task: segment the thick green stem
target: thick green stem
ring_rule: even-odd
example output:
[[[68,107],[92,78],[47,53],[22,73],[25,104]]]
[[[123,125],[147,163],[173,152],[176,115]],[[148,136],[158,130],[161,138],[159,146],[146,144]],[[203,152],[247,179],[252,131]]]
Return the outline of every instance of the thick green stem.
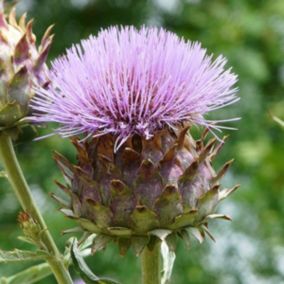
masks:
[[[42,239],[50,255],[48,262],[58,283],[61,284],[72,284],[72,280],[68,271],[64,265],[63,258],[59,252],[49,232],[41,214],[33,198],[29,188],[23,174],[16,156],[11,139],[9,135],[5,133],[0,133],[0,154],[2,158],[3,164],[9,180],[16,195],[24,211],[28,212],[33,218],[40,226],[42,230]]]
[[[160,246],[160,242],[156,242],[155,246],[151,250],[147,247],[145,247],[142,253],[141,258],[142,282],[142,284],[160,284],[161,282],[161,265]]]

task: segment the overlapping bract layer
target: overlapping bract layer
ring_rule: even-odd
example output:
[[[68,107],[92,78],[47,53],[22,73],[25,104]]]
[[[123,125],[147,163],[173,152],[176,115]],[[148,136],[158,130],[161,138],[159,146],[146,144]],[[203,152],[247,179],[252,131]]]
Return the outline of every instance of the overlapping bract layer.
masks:
[[[47,81],[45,61],[51,44],[52,38],[50,35],[51,28],[48,28],[41,41],[39,48],[36,47],[36,38],[32,31],[32,19],[26,24],[26,14],[22,15],[18,23],[15,14],[15,7],[6,17],[3,5],[3,0],[0,0],[0,127],[3,128],[14,126],[19,120],[27,115],[29,110],[29,103],[34,93],[33,88],[35,84],[44,86]]]
[[[157,28],[112,27],[99,33],[96,37],[92,36],[67,50],[66,54],[54,61],[49,75],[52,82],[48,89],[41,89],[33,104],[35,115],[34,122],[56,122],[61,124],[57,132],[64,136],[71,136],[83,133],[97,136],[107,134],[114,134],[117,138],[116,149],[132,135],[137,134],[147,138],[152,137],[156,131],[166,127],[174,127],[186,121],[201,125],[216,127],[216,122],[205,120],[204,115],[211,111],[228,105],[237,101],[235,83],[237,79],[235,74],[225,69],[226,59],[220,56],[213,60],[212,55],[206,55],[206,50],[198,43],[190,42],[180,38],[173,33]]]
[[[109,135],[94,139],[88,142],[81,142],[73,140],[78,152],[78,165],[73,165],[61,155],[57,154],[55,158],[65,177],[68,181],[67,185],[58,184],[71,197],[67,202],[57,198],[63,206],[62,211],[68,216],[76,219],[84,230],[100,235],[95,240],[94,249],[102,249],[109,240],[118,241],[122,254],[131,244],[139,253],[150,240],[152,235],[158,230],[167,230],[169,237],[178,235],[187,240],[189,232],[197,234],[201,239],[206,234],[210,234],[207,228],[208,219],[227,217],[222,215],[215,214],[216,205],[235,189],[220,191],[219,181],[228,168],[231,162],[226,163],[222,169],[216,174],[211,165],[212,160],[221,148],[222,143],[215,147],[216,142],[215,137],[206,144],[204,135],[196,142],[187,132],[187,127],[175,133],[167,130],[158,131],[154,138],[147,140],[138,135],[128,139],[124,145],[114,154],[113,149],[115,141],[114,136]]]

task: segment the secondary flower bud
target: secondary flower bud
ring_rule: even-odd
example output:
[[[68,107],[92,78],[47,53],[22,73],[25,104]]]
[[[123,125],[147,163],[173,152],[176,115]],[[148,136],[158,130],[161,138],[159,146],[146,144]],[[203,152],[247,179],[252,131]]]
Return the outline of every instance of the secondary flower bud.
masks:
[[[18,221],[21,228],[23,232],[26,239],[31,243],[43,245],[41,243],[41,236],[42,230],[40,226],[32,217],[29,213],[25,212],[20,212],[18,216]]]
[[[51,28],[48,29],[43,37],[39,48],[36,47],[36,38],[32,31],[32,27],[33,19],[26,23],[26,14],[22,15],[19,21],[16,20],[15,13],[15,7],[10,11],[9,15],[6,15],[3,6],[3,0],[0,0],[0,126],[2,129],[12,127],[21,119],[27,115],[29,111],[29,103],[34,94],[33,89],[35,85],[44,85],[47,81],[45,73],[47,69],[45,63],[46,58],[51,44],[52,38],[50,35]]]

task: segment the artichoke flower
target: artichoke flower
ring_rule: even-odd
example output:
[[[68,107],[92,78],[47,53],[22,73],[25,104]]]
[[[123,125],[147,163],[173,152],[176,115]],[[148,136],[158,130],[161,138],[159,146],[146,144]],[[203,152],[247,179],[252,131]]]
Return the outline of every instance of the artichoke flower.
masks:
[[[83,230],[97,235],[92,249],[96,251],[104,248],[109,241],[118,242],[122,255],[131,246],[138,254],[156,238],[164,234],[169,245],[173,246],[174,241],[178,236],[188,242],[192,234],[201,241],[206,235],[213,237],[208,229],[208,221],[217,218],[230,218],[215,211],[218,204],[238,187],[221,190],[220,180],[229,167],[232,161],[227,162],[217,173],[211,164],[225,142],[215,137],[208,139],[206,134],[226,127],[204,117],[208,112],[228,105],[237,101],[235,84],[237,80],[236,75],[225,69],[226,59],[220,56],[213,60],[199,44],[186,41],[163,29],[142,27],[138,30],[132,27],[118,28],[115,27],[101,31],[96,37],[92,36],[69,49],[65,55],[55,60],[49,73],[51,84],[45,89],[41,87],[32,103],[34,111],[34,122],[56,122],[61,125],[54,131],[64,137],[71,137],[77,152],[77,162],[73,164],[60,154],[55,155],[56,162],[63,173],[67,183],[58,185],[68,196],[68,200],[54,196],[62,206],[61,211],[67,216],[76,220]],[[190,130],[196,125],[205,128],[201,137],[195,140]],[[231,121],[236,119],[226,119],[218,122]]]
[[[29,113],[29,103],[34,94],[33,86],[38,85],[44,86],[48,83],[45,74],[47,70],[45,63],[52,40],[51,31],[51,26],[47,29],[42,39],[39,47],[36,46],[36,38],[32,31],[33,19],[26,23],[26,14],[22,15],[17,23],[15,12],[15,7],[11,9],[8,15],[5,14],[3,0],[0,3],[0,126],[2,129],[14,127],[23,118]]]

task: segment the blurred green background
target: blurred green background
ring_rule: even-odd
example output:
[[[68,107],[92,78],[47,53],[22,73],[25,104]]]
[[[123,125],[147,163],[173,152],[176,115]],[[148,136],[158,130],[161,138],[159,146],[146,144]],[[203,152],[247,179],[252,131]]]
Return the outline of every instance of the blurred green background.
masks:
[[[224,186],[231,186],[237,183],[241,183],[241,189],[222,205],[219,210],[232,216],[233,223],[211,223],[211,229],[217,240],[216,244],[208,240],[202,245],[194,243],[189,251],[183,244],[179,243],[172,281],[173,284],[216,284],[245,284],[260,283],[275,284],[284,283],[284,130],[272,120],[272,114],[284,119],[284,0],[110,0],[22,0],[18,6],[18,13],[28,11],[30,17],[35,18],[34,32],[40,37],[48,25],[55,23],[55,39],[50,55],[50,59],[62,53],[64,49],[102,28],[112,25],[152,25],[163,26],[186,38],[199,41],[212,53],[225,55],[233,69],[239,76],[240,102],[218,113],[220,117],[242,116],[242,120],[237,123],[238,131],[232,131],[216,166],[234,157],[235,163],[223,181]],[[26,176],[54,237],[62,249],[67,237],[60,234],[63,229],[73,227],[74,223],[65,219],[47,193],[59,191],[54,184],[55,179],[62,179],[52,158],[52,151],[56,150],[74,160],[75,152],[69,142],[56,137],[36,142],[30,140],[48,131],[42,128],[37,134],[26,128],[16,143],[16,148]],[[124,284],[138,283],[140,275],[138,259],[130,252],[125,258],[119,257],[117,248],[113,246],[87,260],[96,274],[113,276]],[[16,239],[21,234],[15,219],[20,208],[7,182],[2,179],[0,185],[0,249],[24,248],[24,244]],[[0,265],[0,276],[9,276],[28,265]],[[51,276],[41,283],[55,283]]]

